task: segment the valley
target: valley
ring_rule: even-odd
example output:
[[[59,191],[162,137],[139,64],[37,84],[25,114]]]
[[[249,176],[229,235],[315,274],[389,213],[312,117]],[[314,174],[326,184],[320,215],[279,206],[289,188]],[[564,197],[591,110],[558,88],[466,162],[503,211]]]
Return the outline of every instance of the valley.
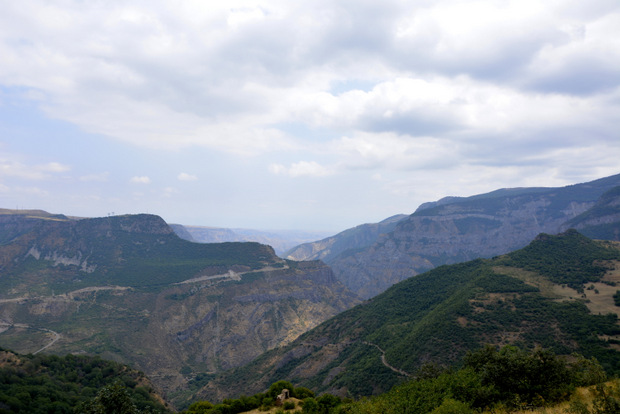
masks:
[[[573,230],[556,236],[542,235],[525,248],[506,255],[440,267],[396,284],[385,292],[325,322],[286,346],[268,352],[241,369],[224,373],[213,380],[198,394],[206,399],[220,400],[231,383],[241,384],[244,389],[260,389],[277,378],[287,378],[298,384],[316,390],[354,398],[384,392],[407,377],[403,373],[414,373],[427,363],[450,367],[468,352],[488,344],[504,345],[515,344],[526,347],[542,346],[561,354],[576,352],[595,358],[610,372],[620,372],[618,308],[614,302],[620,266],[620,249],[617,243],[591,241]]]
[[[425,365],[454,366],[469,352],[489,344],[548,348],[563,356],[575,352],[597,359],[608,373],[620,373],[620,327],[615,297],[620,289],[620,245],[614,237],[620,227],[620,175],[564,188],[505,189],[469,198],[449,198],[420,206],[411,216],[396,215],[376,224],[364,224],[326,239],[292,248],[284,260],[269,246],[253,242],[196,243],[184,239],[158,216],[143,214],[80,219],[38,211],[0,210],[0,347],[24,354],[94,355],[144,371],[168,401],[181,408],[201,398],[213,401],[262,391],[272,383],[284,379],[317,392],[352,398],[381,394],[412,377]]]
[[[26,218],[27,226],[10,226],[14,234],[10,242],[0,246],[1,293],[0,298],[0,320],[7,329],[0,336],[0,346],[25,354],[41,351],[59,354],[92,354],[134,366],[148,374],[170,399],[181,398],[188,382],[198,374],[213,374],[242,365],[265,351],[289,342],[326,319],[358,303],[358,299],[335,279],[330,269],[321,262],[290,262],[278,258],[270,247],[254,243],[198,244],[179,239],[159,217],[146,215],[79,220],[61,219],[54,220]],[[17,224],[20,218],[12,216],[4,219]],[[59,336],[50,337],[52,331]]]

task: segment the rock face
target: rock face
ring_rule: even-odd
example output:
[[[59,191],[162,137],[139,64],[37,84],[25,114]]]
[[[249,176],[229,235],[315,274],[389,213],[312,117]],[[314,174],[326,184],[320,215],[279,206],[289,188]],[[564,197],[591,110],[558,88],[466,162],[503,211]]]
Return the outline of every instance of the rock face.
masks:
[[[596,206],[601,195],[620,184],[620,174],[591,182],[559,188],[522,188],[497,190],[491,193],[464,198],[450,197],[431,203],[424,204],[412,215],[396,223],[393,230],[378,236],[375,242],[359,250],[344,250],[331,257],[328,246],[325,259],[339,279],[349,288],[364,298],[369,298],[383,291],[394,283],[441,265],[461,262],[477,258],[490,258],[525,246],[540,232],[556,234],[564,230],[570,222]],[[609,212],[614,199],[612,191],[607,201],[599,201],[599,211]],[[604,213],[606,223],[599,224],[609,226],[609,220],[616,220],[615,215]],[[324,252],[317,248],[314,254],[320,257]],[[584,220],[589,217],[594,221],[594,215],[580,217]],[[604,210],[600,203],[607,203]],[[590,225],[582,221],[582,226]],[[603,220],[597,216],[596,220]]]
[[[0,346],[24,353],[36,352],[47,344],[49,333],[56,333],[57,339],[45,352],[62,353],[88,353],[130,364],[150,375],[160,388],[168,392],[182,390],[197,373],[215,373],[244,364],[265,351],[287,343],[329,318],[360,302],[357,298],[337,280],[328,266],[318,261],[293,262],[279,259],[271,247],[255,243],[198,244],[180,239],[160,217],[149,214],[91,219],[29,219],[13,216],[6,231],[0,225],[0,235],[11,241],[0,245],[0,326],[7,329],[0,334]]]
[[[584,213],[571,220],[562,226],[564,229],[575,228],[588,237],[599,239],[620,241],[620,187],[616,187],[604,193],[593,207]]]
[[[377,240],[380,235],[387,233],[393,230],[398,222],[406,218],[406,215],[395,215],[378,223],[364,224],[360,225],[319,241],[302,244],[288,251],[284,255],[287,259],[296,260],[322,260],[328,263],[334,258],[346,251],[354,250],[364,248],[370,246]]]

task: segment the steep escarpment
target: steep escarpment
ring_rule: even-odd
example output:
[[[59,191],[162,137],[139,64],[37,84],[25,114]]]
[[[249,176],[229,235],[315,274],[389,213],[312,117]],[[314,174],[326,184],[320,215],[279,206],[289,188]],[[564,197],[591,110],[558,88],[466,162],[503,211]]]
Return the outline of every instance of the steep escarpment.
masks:
[[[467,198],[454,197],[423,205],[412,215],[398,222],[392,231],[378,237],[373,244],[360,250],[345,251],[327,261],[342,282],[362,297],[369,298],[381,292],[396,282],[438,266],[479,258],[488,258],[526,246],[540,232],[555,234],[566,229],[566,224],[593,208],[604,193],[620,184],[620,174],[588,183],[559,188],[532,188],[506,189]],[[607,213],[605,226],[618,217]],[[608,203],[606,212],[612,206]]]
[[[603,194],[594,206],[590,209],[564,224],[562,228],[574,228],[591,238],[620,241],[620,186],[612,189]]]
[[[408,216],[404,215],[395,215],[384,220],[378,223],[363,224],[351,229],[346,230],[334,236],[310,243],[306,243],[299,245],[285,253],[284,257],[294,260],[322,260],[328,263],[340,254],[344,252],[364,248],[371,245],[377,240],[380,235],[387,233],[393,230],[398,222]]]

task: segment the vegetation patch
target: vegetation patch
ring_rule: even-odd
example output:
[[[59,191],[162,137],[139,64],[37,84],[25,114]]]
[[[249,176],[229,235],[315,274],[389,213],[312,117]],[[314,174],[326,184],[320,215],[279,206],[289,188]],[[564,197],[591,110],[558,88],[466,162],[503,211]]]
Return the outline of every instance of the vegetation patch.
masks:
[[[605,264],[604,260],[620,260],[620,252],[596,242],[580,234],[574,230],[570,230],[558,236],[540,235],[529,246],[505,256],[499,263],[504,265],[523,269],[537,273],[547,278],[556,284],[565,284],[578,290],[586,283],[599,281],[609,269]]]
[[[120,412],[139,412],[166,413],[171,411],[162,402],[161,398],[156,395],[150,383],[143,374],[132,370],[123,365],[95,357],[68,355],[64,357],[41,355],[17,355],[10,351],[0,350],[0,360],[5,361],[0,366],[0,413],[22,413],[35,414],[39,413],[108,412],[114,411],[95,411],[89,409],[93,404],[104,399],[106,395],[117,398],[134,407],[137,411],[117,411]]]

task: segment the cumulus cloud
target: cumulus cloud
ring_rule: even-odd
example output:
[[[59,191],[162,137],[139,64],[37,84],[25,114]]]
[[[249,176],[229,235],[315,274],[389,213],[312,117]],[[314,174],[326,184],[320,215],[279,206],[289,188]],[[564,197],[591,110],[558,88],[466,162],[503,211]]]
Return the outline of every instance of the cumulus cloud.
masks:
[[[28,180],[47,180],[52,178],[55,174],[69,171],[71,167],[57,162],[51,162],[43,164],[30,164],[15,160],[4,158],[0,158],[0,171],[3,177],[15,177]]]
[[[280,174],[292,177],[327,177],[335,172],[332,167],[322,165],[314,161],[299,161],[301,162],[292,163],[289,167],[279,164],[271,164],[269,167],[269,171],[274,174]]]
[[[151,182],[150,178],[147,176],[135,176],[130,179],[131,183],[138,184],[150,184]]]
[[[119,3],[106,5],[74,3],[42,7],[33,0],[7,5],[2,22],[0,51],[5,57],[0,82],[39,92],[42,106],[51,116],[77,124],[86,130],[143,146],[165,148],[200,146],[247,155],[263,153],[278,148],[298,148],[298,141],[272,125],[296,119],[304,123],[373,133],[393,132],[412,135],[436,135],[460,129],[477,131],[471,117],[485,118],[491,91],[499,92],[494,101],[533,103],[529,90],[587,96],[619,85],[620,5],[600,0],[585,8],[570,2],[550,2],[482,0],[467,3],[447,0],[414,4],[403,2],[320,2],[313,4],[235,2],[209,6],[186,2],[175,8],[164,2],[149,3],[149,7]],[[353,78],[372,86],[371,91],[352,90],[333,95],[330,85]],[[519,109],[504,105],[508,124]]]

